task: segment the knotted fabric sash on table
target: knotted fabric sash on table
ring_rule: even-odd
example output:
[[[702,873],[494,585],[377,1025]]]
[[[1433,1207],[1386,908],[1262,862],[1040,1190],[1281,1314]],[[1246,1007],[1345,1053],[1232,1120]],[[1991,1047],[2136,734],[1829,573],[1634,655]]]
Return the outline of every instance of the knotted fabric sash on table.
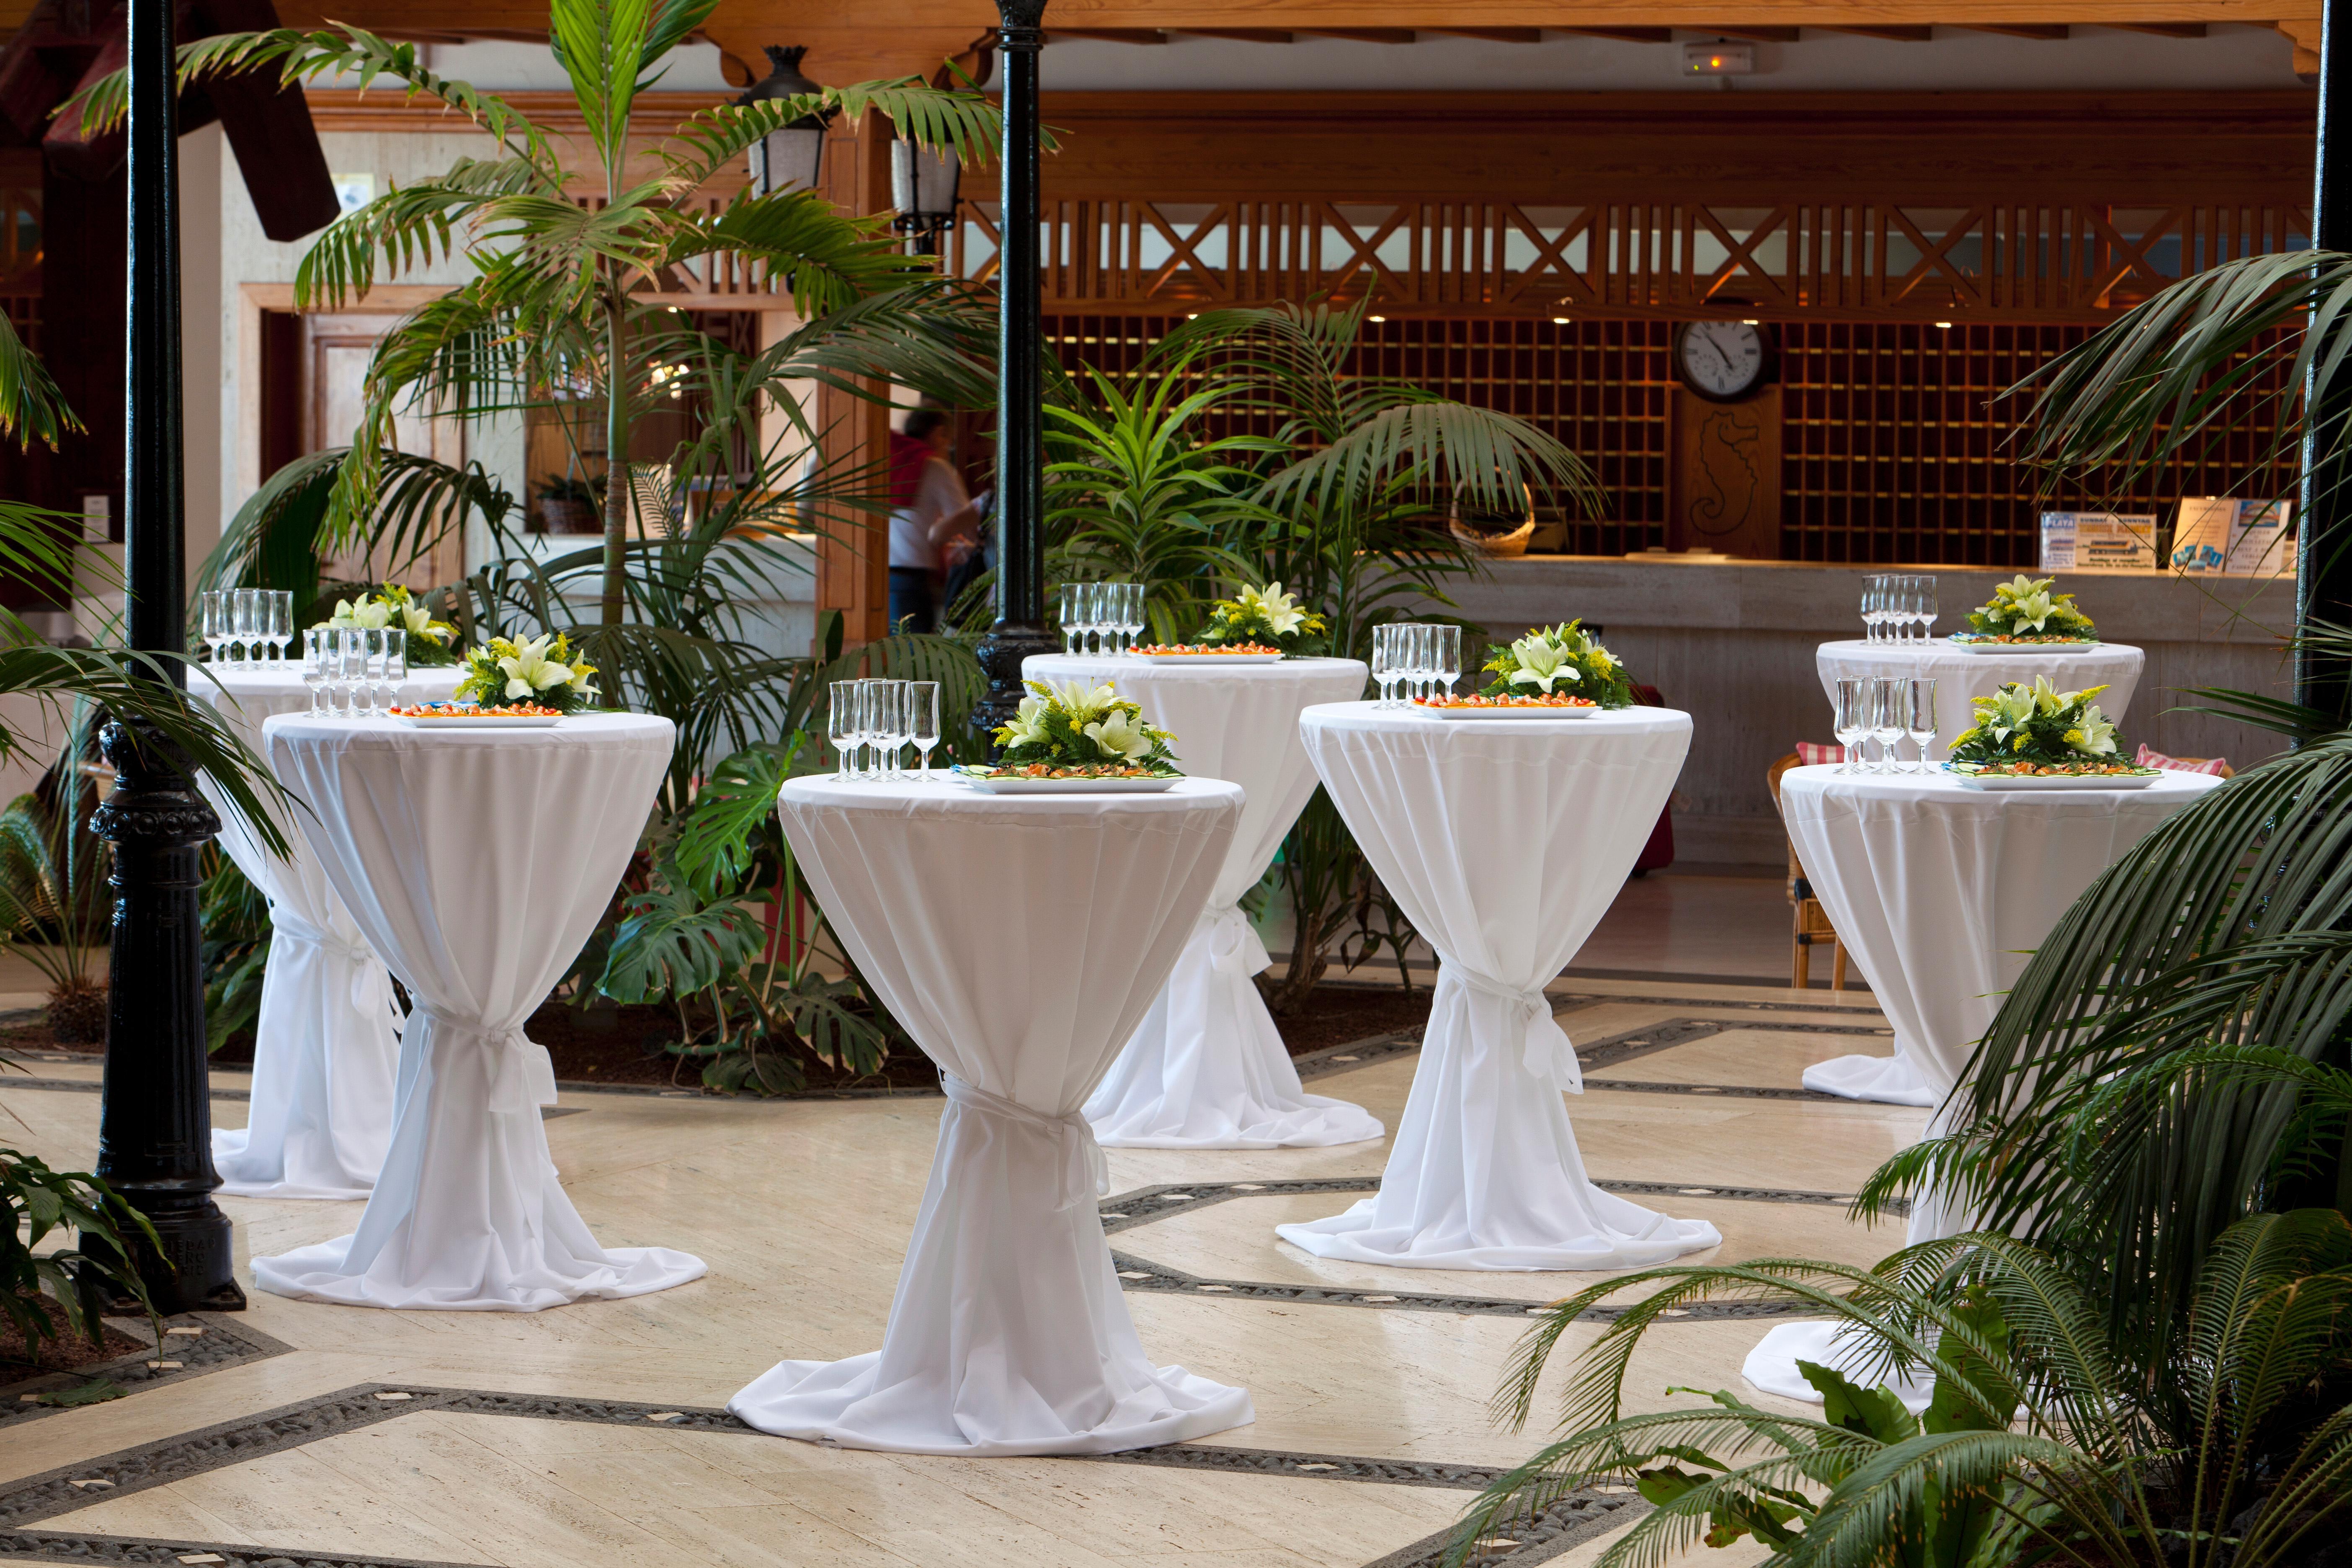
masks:
[[[1204,941],[1211,964],[1219,973],[1244,976],[1255,975],[1271,965],[1271,956],[1245,914],[1236,904],[1204,910],[1196,927],[1194,941]]]
[[[1555,1018],[1549,998],[1541,988],[1523,991],[1449,962],[1446,972],[1475,994],[1493,999],[1517,1014],[1517,1026],[1526,1030],[1521,1062],[1529,1077],[1550,1083],[1564,1092],[1581,1094],[1583,1088],[1580,1066],[1569,1036]]]
[[[985,1091],[944,1070],[940,1078],[947,1100],[971,1112],[1000,1119],[1059,1140],[1061,1146],[1061,1179],[1055,1194],[1054,1213],[1063,1213],[1089,1203],[1108,1191],[1108,1168],[1104,1153],[1081,1111],[1058,1117]]]
[[[272,963],[274,966],[281,952],[294,944],[306,944],[349,970],[348,994],[352,1010],[362,1015],[396,1015],[396,996],[390,973],[380,958],[354,931],[349,938],[306,919],[289,903],[273,903],[270,910]]]

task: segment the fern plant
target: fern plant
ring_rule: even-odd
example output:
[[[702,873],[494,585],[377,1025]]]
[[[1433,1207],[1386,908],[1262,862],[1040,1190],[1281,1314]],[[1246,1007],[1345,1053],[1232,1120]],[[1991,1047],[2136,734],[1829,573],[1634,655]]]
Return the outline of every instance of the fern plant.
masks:
[[[2102,1310],[2057,1259],[2000,1234],[1972,1234],[1910,1247],[1870,1269],[1795,1259],[1763,1259],[1735,1267],[1667,1266],[1615,1277],[1551,1306],[1518,1350],[1496,1402],[1499,1415],[1523,1424],[1553,1348],[1584,1311],[1630,1285],[1655,1285],[1580,1354],[1565,1394],[1561,1438],[1496,1481],[1474,1505],[1446,1561],[1473,1562],[1477,1543],[1595,1480],[1632,1473],[1654,1509],[1599,1558],[1596,1568],[1648,1568],[1696,1543],[1723,1547],[1751,1535],[1789,1568],[1985,1568],[2050,1563],[2115,1568],[2284,1568],[2306,1562],[2352,1515],[2352,1406],[2310,1408],[2307,1396],[2352,1366],[2352,1220],[2323,1209],[2248,1216],[2223,1233],[2202,1260],[2168,1375],[2181,1398],[2152,1397],[2149,1373],[2108,1338]],[[1916,1417],[1885,1382],[1873,1387],[1826,1366],[1799,1363],[1825,1401],[1821,1416],[1782,1415],[1717,1392],[1707,1405],[1624,1415],[1624,1379],[1633,1353],[1664,1314],[1725,1298],[1801,1305],[1838,1320],[1865,1379],[1899,1373],[1933,1384],[1928,1406]]]

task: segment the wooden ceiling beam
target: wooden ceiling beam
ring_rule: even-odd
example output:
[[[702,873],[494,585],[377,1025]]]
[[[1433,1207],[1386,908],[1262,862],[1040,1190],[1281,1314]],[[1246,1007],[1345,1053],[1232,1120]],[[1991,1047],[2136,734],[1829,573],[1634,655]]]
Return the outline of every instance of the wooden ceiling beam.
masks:
[[[1411,28],[1364,27],[1313,27],[1297,29],[1306,36],[1386,45],[1410,45],[1415,41],[1416,30]]]
[[[1790,43],[1799,41],[1800,30],[1797,26],[1730,26],[1716,24],[1695,26],[1695,30],[1712,33],[1719,37],[1759,42]]]
[[[1529,27],[1452,27],[1423,28],[1418,31],[1440,36],[1465,37],[1486,41],[1521,44],[1532,44],[1541,41],[1543,28]]]
[[[2207,36],[2207,24],[2200,22],[2118,22],[2105,24],[2116,30],[2178,38],[2201,38]]]
[[[1170,35],[1163,30],[1144,28],[1047,28],[1049,38],[1066,38],[1113,42],[1135,45],[1164,45],[1170,42]]]
[[[1841,25],[1822,26],[1815,30],[1871,37],[1889,41],[1919,42],[1932,41],[1932,25],[1906,25],[1864,26]]]
[[[1956,25],[1965,30],[2038,40],[2052,41],[2063,40],[2071,37],[2072,28],[2067,25],[1971,23]]]
[[[1672,41],[1673,29],[1665,26],[1578,26],[1559,27],[1551,30],[1572,36],[1590,37],[1626,42],[1647,43],[1664,43]]]
[[[1179,30],[1193,36],[1257,43],[1287,44],[1295,42],[1295,35],[1291,31],[1277,29],[1252,28],[1186,27]]]

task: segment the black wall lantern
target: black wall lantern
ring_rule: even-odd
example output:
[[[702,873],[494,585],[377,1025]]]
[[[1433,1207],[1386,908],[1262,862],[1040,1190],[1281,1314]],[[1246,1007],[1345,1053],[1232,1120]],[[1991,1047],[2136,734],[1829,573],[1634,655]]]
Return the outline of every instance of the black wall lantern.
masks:
[[[938,236],[953,226],[957,216],[961,169],[954,152],[928,150],[903,139],[891,143],[890,159],[893,205],[898,214],[893,225],[897,232],[913,236],[916,254],[935,254],[939,248]]]
[[[832,110],[803,116],[773,132],[753,144],[750,152],[751,185],[754,195],[763,196],[792,188],[817,190],[822,176],[824,143]],[[751,87],[738,102],[745,104],[823,92],[822,87],[803,75],[798,67],[806,47],[781,47],[771,45],[764,49],[772,68],[769,76]]]

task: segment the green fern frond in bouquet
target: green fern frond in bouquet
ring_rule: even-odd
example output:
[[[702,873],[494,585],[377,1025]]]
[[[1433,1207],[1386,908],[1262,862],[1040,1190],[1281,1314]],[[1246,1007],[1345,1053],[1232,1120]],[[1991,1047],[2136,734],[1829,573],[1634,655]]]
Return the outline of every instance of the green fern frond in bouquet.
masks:
[[[499,637],[467,655],[465,677],[455,689],[457,700],[493,707],[509,702],[531,702],[566,715],[574,712],[600,693],[589,680],[597,668],[573,654],[567,637],[559,632],[520,643]]]
[[[1622,663],[1583,628],[1580,619],[1547,628],[1534,628],[1527,636],[1494,651],[1482,668],[1490,677],[1481,694],[1489,698],[1562,695],[1584,698],[1602,708],[1620,709],[1633,704],[1633,684]]]
[[[1113,686],[1079,679],[1055,684],[1028,679],[1024,683],[1032,694],[1022,700],[1013,719],[996,730],[993,739],[1005,749],[996,773],[1037,777],[1181,777],[1170,745],[1177,737],[1142,720],[1139,703],[1118,697]]]
[[[1949,752],[1954,771],[1968,773],[2021,774],[2144,774],[2157,771],[2121,761],[2117,726],[2091,700],[2105,689],[2105,685],[2070,693],[2057,690],[2045,677],[2037,677],[2032,687],[2017,682],[2005,683],[1992,695],[1973,699],[1975,724],[1954,739]]]

